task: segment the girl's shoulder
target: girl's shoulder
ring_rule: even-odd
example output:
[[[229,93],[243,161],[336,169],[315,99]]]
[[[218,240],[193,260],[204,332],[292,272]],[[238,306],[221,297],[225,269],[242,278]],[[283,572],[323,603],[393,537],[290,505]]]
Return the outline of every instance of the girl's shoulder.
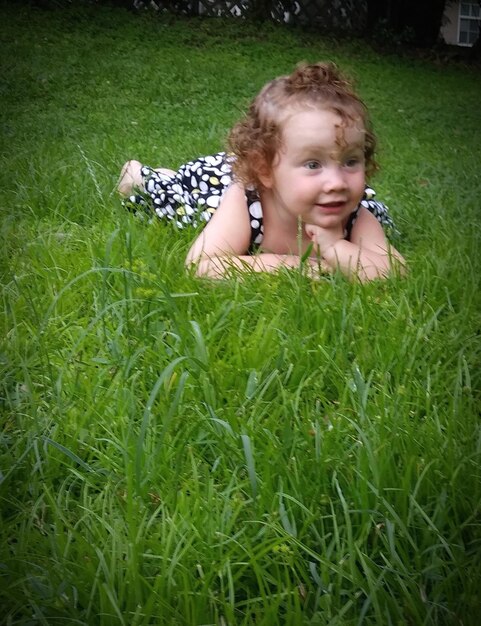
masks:
[[[400,234],[390,214],[389,209],[384,203],[375,199],[376,193],[374,189],[366,185],[363,196],[359,204],[348,219],[345,230],[345,238],[350,241],[351,239],[355,225],[364,210],[371,214],[381,226],[385,234],[388,238],[395,237]]]

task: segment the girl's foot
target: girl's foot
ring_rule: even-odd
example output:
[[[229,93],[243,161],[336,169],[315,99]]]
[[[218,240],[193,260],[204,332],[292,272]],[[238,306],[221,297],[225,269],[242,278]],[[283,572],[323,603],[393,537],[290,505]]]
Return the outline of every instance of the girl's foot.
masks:
[[[141,162],[134,160],[128,160],[122,168],[117,188],[120,194],[124,196],[128,196],[136,186],[137,188],[142,187]]]

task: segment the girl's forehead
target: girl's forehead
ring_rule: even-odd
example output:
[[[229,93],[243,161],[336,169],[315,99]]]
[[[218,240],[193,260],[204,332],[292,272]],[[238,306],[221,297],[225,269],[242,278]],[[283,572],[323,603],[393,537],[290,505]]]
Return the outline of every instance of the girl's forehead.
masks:
[[[327,109],[307,109],[294,111],[287,115],[281,125],[281,134],[284,141],[293,140],[297,142],[306,141],[321,142],[349,143],[363,141],[365,134],[365,127],[362,119],[344,115],[338,111]]]
[[[315,123],[315,121],[322,120],[322,124],[329,126],[338,126],[346,127],[350,126],[363,129],[365,128],[365,122],[362,116],[352,107],[342,107],[335,105],[327,106],[304,105],[306,106],[292,106],[285,109],[279,119],[281,127],[293,121],[298,123],[300,118],[303,123]]]

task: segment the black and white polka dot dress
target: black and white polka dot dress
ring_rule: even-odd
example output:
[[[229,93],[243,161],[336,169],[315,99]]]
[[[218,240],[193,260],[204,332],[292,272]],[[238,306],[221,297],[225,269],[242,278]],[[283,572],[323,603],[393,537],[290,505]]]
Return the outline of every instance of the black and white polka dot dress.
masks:
[[[221,151],[215,155],[200,157],[181,166],[173,176],[155,171],[151,166],[143,165],[141,169],[143,188],[124,200],[124,205],[131,211],[156,215],[160,219],[173,222],[177,228],[182,229],[188,226],[196,227],[200,224],[208,222],[219,205],[224,193],[232,182],[232,162],[234,157]],[[384,204],[374,200],[375,191],[367,186],[361,203],[351,215],[346,227],[345,238],[349,239],[351,230],[361,206],[368,208],[388,232],[395,232],[394,224]],[[246,189],[246,198],[251,228],[250,250],[254,251],[263,241],[263,214],[259,196],[255,189]]]

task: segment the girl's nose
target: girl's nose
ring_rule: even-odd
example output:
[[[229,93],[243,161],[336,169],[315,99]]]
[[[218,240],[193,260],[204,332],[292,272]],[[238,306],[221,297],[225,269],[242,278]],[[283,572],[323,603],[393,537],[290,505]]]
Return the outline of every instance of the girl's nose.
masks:
[[[341,167],[333,164],[333,166],[325,169],[324,191],[335,191],[347,188],[346,187],[346,182],[344,174]]]

